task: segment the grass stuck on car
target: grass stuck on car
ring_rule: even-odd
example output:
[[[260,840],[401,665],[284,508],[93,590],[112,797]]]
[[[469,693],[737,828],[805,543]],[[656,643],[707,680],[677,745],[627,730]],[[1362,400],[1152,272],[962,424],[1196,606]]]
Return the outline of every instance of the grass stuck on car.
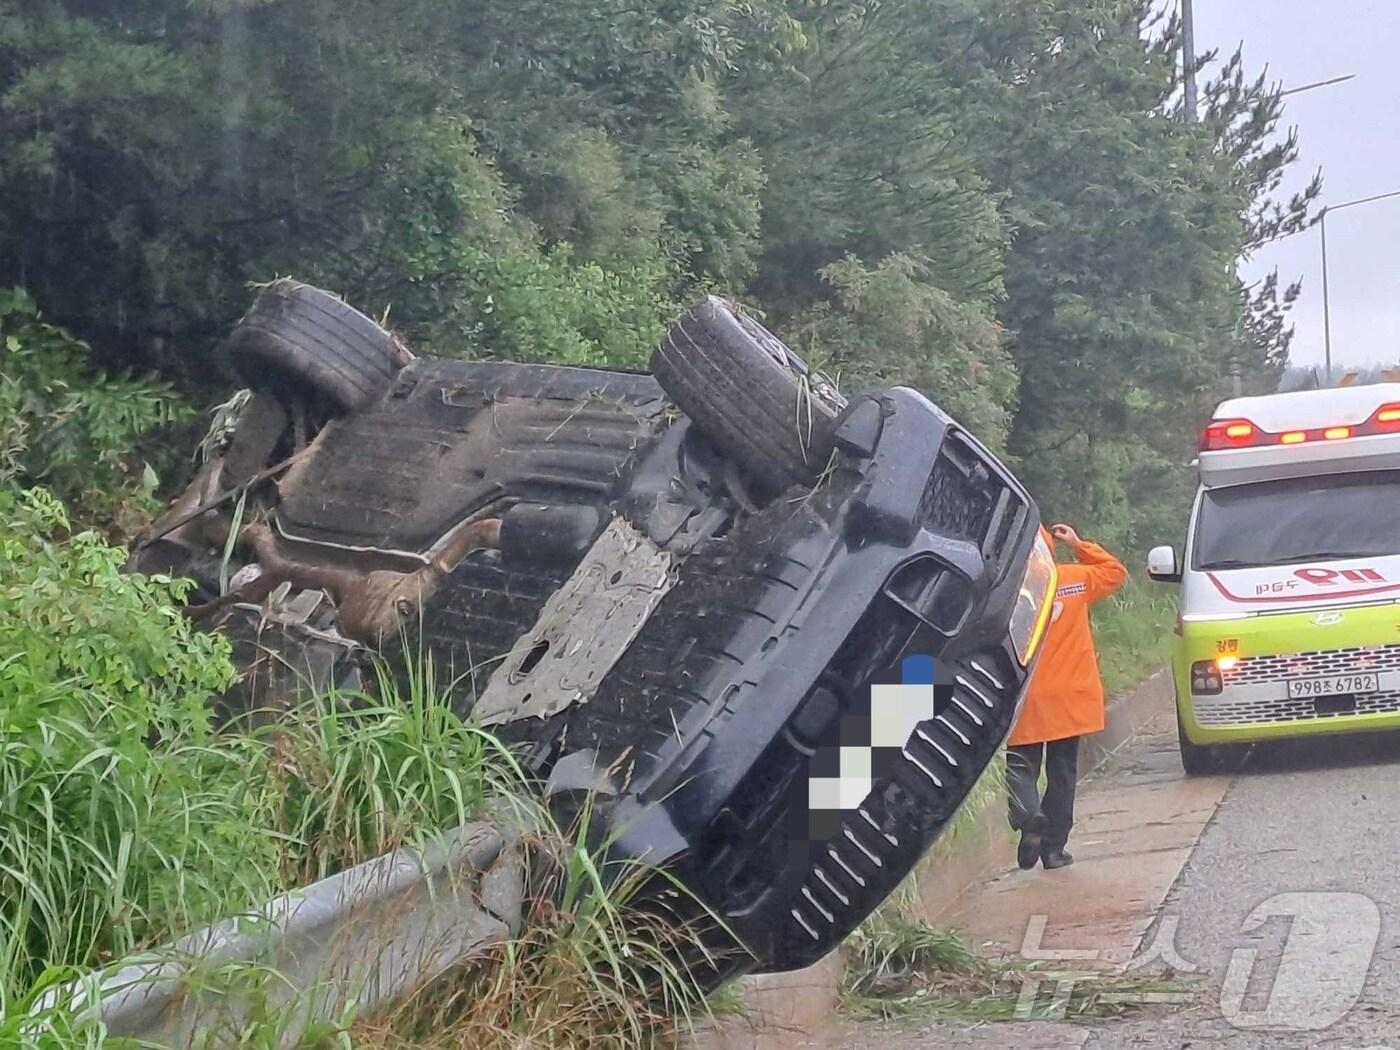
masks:
[[[1157,581],[1180,582],[1180,614],[1172,659],[1182,760],[1187,772],[1210,772],[1239,745],[1294,736],[1400,728],[1400,460],[1400,384],[1376,384],[1241,398],[1222,402],[1204,433],[1198,463],[1200,481],[1182,558],[1170,547],[1158,547],[1149,554],[1149,572]]]
[[[279,710],[308,690],[369,688],[376,660],[400,669],[425,658],[452,687],[457,712],[513,745],[557,813],[589,812],[612,856],[669,866],[741,949],[725,972],[800,968],[831,950],[895,888],[943,829],[1004,740],[1017,711],[1054,592],[1055,570],[1030,495],[986,448],[918,392],[898,387],[847,398],[740,308],[710,297],[682,316],[653,354],[651,374],[415,356],[400,340],[335,296],[286,280],[265,288],[229,338],[226,352],[248,388],[229,401],[203,446],[200,472],[141,542],[132,566],[193,578],[188,615],[230,637],[242,678],[220,702],[230,719]]]

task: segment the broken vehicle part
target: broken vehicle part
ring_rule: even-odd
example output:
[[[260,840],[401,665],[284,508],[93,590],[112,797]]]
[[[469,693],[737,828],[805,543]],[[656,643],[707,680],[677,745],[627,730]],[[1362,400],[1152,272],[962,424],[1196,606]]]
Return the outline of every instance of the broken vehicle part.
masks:
[[[370,645],[378,645],[412,619],[455,567],[472,552],[499,546],[501,521],[495,517],[463,522],[448,534],[436,555],[420,568],[409,572],[382,569],[363,571],[336,565],[299,560],[283,553],[273,532],[263,523],[252,523],[243,529],[237,541],[253,550],[260,572],[246,587],[244,593],[231,595],[237,601],[260,600],[283,583],[329,591],[336,598],[339,624],[346,634]]]
[[[473,708],[473,720],[487,727],[528,718],[542,719],[557,714],[570,704],[585,703],[611,670],[674,583],[671,556],[619,517],[603,532],[569,580],[548,599],[535,626],[506,655]]]
[[[239,679],[215,706],[223,720],[258,723],[271,720],[294,703],[299,696],[323,694],[334,689],[353,693],[365,688],[371,650],[338,632],[334,603],[323,591],[298,588],[283,582],[258,604],[234,603],[225,608],[213,624],[229,638]]]

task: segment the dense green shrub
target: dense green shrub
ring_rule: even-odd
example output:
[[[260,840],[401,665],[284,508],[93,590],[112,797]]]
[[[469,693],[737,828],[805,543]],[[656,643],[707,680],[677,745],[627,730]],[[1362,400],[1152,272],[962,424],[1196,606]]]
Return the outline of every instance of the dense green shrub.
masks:
[[[86,964],[126,950],[147,936],[215,913],[238,889],[260,892],[257,844],[239,833],[249,816],[241,765],[212,745],[206,701],[233,678],[226,647],[219,637],[196,633],[174,606],[184,584],[120,573],[123,554],[89,531],[71,536],[62,506],[44,492],[0,493],[0,828],[0,974],[34,973],[44,964]]]
[[[1003,450],[1017,393],[1016,370],[1002,342],[1000,330],[987,308],[958,301],[930,281],[928,267],[906,255],[894,255],[873,268],[851,257],[823,269],[823,277],[835,293],[835,304],[824,304],[810,311],[797,332],[800,344],[827,369],[840,374],[845,385],[856,389],[897,384],[918,388],[999,452]]]
[[[153,379],[104,374],[90,367],[88,346],[42,318],[33,300],[22,291],[0,289],[0,488],[42,484],[70,503],[84,521],[113,519],[130,525],[149,509],[156,478],[137,450],[137,441],[155,429],[186,417],[190,411],[168,384]]]

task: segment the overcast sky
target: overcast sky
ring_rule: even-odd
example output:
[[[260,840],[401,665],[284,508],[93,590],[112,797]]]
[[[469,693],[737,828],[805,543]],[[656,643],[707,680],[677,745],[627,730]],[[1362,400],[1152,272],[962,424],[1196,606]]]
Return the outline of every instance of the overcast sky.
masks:
[[[1255,73],[1264,67],[1288,89],[1346,74],[1356,74],[1356,80],[1287,97],[1285,119],[1299,129],[1302,153],[1289,185],[1300,185],[1319,166],[1324,174],[1323,202],[1330,205],[1400,189],[1400,0],[1194,0],[1198,52],[1217,47],[1227,56],[1242,41],[1247,69]],[[1336,212],[1327,221],[1333,364],[1400,363],[1400,202],[1400,197]],[[1316,228],[1263,249],[1245,271],[1252,279],[1277,266],[1284,280],[1302,278],[1304,288],[1293,315],[1296,333],[1291,357],[1296,365],[1323,361],[1323,320],[1319,237]]]

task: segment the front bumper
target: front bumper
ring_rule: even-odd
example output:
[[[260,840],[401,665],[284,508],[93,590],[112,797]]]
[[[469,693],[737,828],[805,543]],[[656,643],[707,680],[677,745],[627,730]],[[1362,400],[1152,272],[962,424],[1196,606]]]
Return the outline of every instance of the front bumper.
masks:
[[[1239,620],[1187,623],[1172,660],[1180,721],[1189,741],[1199,744],[1238,744],[1317,735],[1400,730],[1400,605],[1389,603],[1364,607],[1260,616]],[[1377,688],[1355,695],[1327,696],[1320,699],[1289,697],[1288,681],[1374,673]],[[1222,689],[1217,695],[1193,694],[1190,669],[1193,663],[1230,659],[1233,665],[1222,674]]]
[[[1191,743],[1206,745],[1225,744],[1246,744],[1313,736],[1400,731],[1400,709],[1390,712],[1329,715],[1302,720],[1263,721],[1223,726],[1203,725],[1190,714],[1182,711],[1182,725]]]
[[[1001,465],[922,396],[900,388],[857,403],[847,415],[840,446],[861,468],[862,478],[848,496],[823,510],[831,528],[795,538],[792,558],[812,566],[788,622],[773,626],[776,643],[740,674],[741,686],[702,724],[677,726],[677,746],[635,790],[613,822],[624,854],[673,858],[680,876],[769,972],[808,966],[836,946],[895,888],[938,836],[999,748],[1013,723],[1028,675],[1016,657],[1007,627],[1038,527],[1038,513],[1029,496]],[[874,749],[870,790],[859,804],[832,811],[813,810],[812,780],[855,733],[871,732],[873,689],[906,688],[910,658],[934,671],[926,693],[909,693],[930,703],[932,715],[911,725],[901,747]],[[979,503],[972,490],[994,494]]]

